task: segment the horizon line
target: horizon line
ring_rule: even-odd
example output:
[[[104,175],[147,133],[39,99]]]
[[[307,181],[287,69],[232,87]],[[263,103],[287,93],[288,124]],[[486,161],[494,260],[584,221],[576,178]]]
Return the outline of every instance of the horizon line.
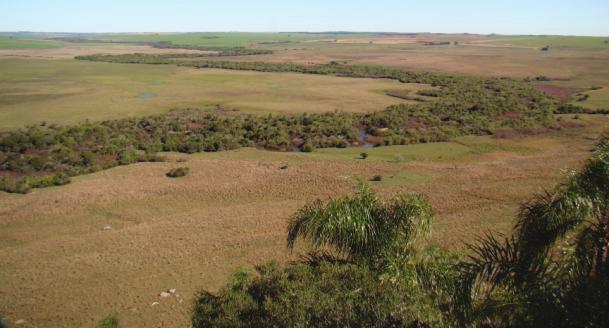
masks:
[[[128,31],[114,32],[108,31],[98,32],[82,31],[84,32],[66,31],[44,31],[22,30],[5,30],[0,33],[26,33],[69,34],[152,34],[156,33],[163,34],[176,34],[199,33],[251,33],[274,34],[290,33],[309,34],[396,34],[410,35],[415,34],[450,35],[470,35],[493,36],[528,36],[539,37],[554,36],[577,37],[609,37],[609,35],[592,35],[570,34],[524,34],[494,33],[496,32],[486,33],[458,32],[407,32],[385,31],[358,31],[354,30],[314,31],[246,31],[234,30],[236,31],[224,30],[194,31]]]

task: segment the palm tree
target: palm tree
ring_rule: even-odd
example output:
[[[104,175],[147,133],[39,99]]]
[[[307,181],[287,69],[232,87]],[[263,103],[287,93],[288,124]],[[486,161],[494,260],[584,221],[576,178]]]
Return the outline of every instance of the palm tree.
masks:
[[[609,133],[601,137],[593,154],[580,172],[574,173],[565,181],[552,190],[536,196],[521,207],[515,227],[513,236],[500,238],[490,235],[483,237],[477,245],[471,246],[473,253],[462,266],[460,305],[463,320],[475,321],[481,317],[488,322],[493,322],[493,318],[510,325],[588,326],[592,327],[604,325],[608,316],[609,302],[606,296],[609,292]]]
[[[387,201],[380,200],[378,195],[366,185],[360,183],[358,192],[351,196],[331,200],[326,203],[319,200],[305,206],[295,213],[288,226],[287,244],[290,249],[294,248],[297,239],[305,239],[315,248],[308,258],[309,262],[315,264],[328,259],[338,262],[349,262],[368,267],[379,275],[379,280],[404,286],[413,294],[423,295],[420,299],[421,304],[433,304],[434,311],[442,317],[441,321],[446,323],[453,322],[454,305],[453,296],[457,291],[456,284],[459,271],[456,267],[457,257],[439,247],[431,246],[423,248],[423,240],[430,234],[433,215],[431,206],[424,196],[399,194]],[[331,250],[332,254],[324,253],[320,254],[319,250]]]
[[[417,242],[430,233],[432,218],[432,208],[422,195],[399,195],[388,201],[381,201],[376,193],[364,184],[360,184],[358,192],[353,196],[337,199],[332,199],[325,204],[319,200],[307,205],[295,213],[289,224],[287,242],[289,248],[293,250],[296,240],[300,238],[308,240],[316,250],[331,248],[339,257],[354,262],[381,265],[390,265],[415,253]]]

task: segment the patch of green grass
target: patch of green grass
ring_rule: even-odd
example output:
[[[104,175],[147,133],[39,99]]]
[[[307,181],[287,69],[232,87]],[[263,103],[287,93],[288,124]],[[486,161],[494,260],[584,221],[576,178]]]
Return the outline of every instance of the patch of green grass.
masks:
[[[490,136],[463,136],[455,139],[454,142],[458,143],[467,147],[475,154],[479,154],[496,152],[500,151],[509,152],[520,153],[524,153],[532,151],[533,149],[523,146],[519,144],[504,140],[499,139],[495,139]]]
[[[117,318],[113,315],[108,315],[108,316],[102,319],[97,323],[96,328],[118,328],[119,326],[119,322]]]
[[[602,108],[603,109],[609,109],[609,87],[602,87],[601,89],[582,92],[582,94],[586,94],[590,96],[584,101],[578,102],[576,101],[572,102],[573,104],[585,107],[585,108],[596,109]]]
[[[313,153],[306,155],[315,158],[337,160],[362,160],[360,155],[364,150],[368,155],[365,161],[409,162],[415,160],[436,160],[449,159],[458,157],[473,153],[470,147],[460,144],[452,142],[438,142],[436,143],[379,147],[370,148],[354,147],[341,149],[337,148],[316,149]]]
[[[399,163],[403,163],[418,160],[448,160],[470,155],[496,152],[500,151],[520,153],[530,152],[532,149],[520,145],[512,144],[503,140],[495,139],[488,136],[467,136],[457,138],[451,142],[441,142],[394,146],[388,146],[369,148],[358,147],[340,148],[329,148],[317,149],[311,153],[302,155],[325,160],[364,160],[361,155],[362,151],[367,153],[366,161],[381,161]]]
[[[517,46],[538,47],[542,47],[546,46],[555,47],[567,47],[590,48],[602,48],[609,49],[609,44],[604,42],[609,39],[608,37],[573,36],[522,36],[524,37],[504,38],[496,41],[493,43],[508,44]]]
[[[49,40],[27,39],[12,37],[0,36],[0,49],[41,49],[56,48],[60,48],[63,46],[60,42]]]

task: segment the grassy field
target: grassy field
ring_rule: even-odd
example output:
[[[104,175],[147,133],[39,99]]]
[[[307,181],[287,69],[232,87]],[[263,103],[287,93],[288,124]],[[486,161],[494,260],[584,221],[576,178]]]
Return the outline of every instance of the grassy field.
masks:
[[[210,46],[226,47],[245,46],[250,46],[259,44],[272,43],[286,44],[292,42],[297,42],[333,38],[337,38],[339,35],[331,34],[284,33],[256,33],[234,32],[212,32],[207,33],[178,33],[180,34],[164,33],[128,34],[106,34],[96,35],[88,38],[92,39],[131,42],[152,42],[169,41],[175,44],[185,45]],[[340,37],[349,37],[343,35]]]
[[[60,48],[62,47],[62,43],[54,41],[35,39],[18,38],[16,37],[0,36],[0,49],[39,49]]]
[[[609,86],[605,86],[600,89],[582,92],[582,94],[586,94],[590,97],[584,101],[580,102],[572,102],[575,104],[581,105],[581,106],[592,109],[599,108],[609,108]]]
[[[547,46],[554,47],[565,47],[588,48],[594,48],[609,49],[609,37],[599,37],[577,36],[533,36],[511,37],[508,36],[491,42],[497,44],[504,44],[517,46],[534,47],[543,47]]]
[[[116,168],[77,178],[70,185],[39,190],[26,195],[0,193],[0,262],[4,264],[0,274],[0,311],[10,323],[23,317],[33,327],[89,326],[109,313],[116,313],[123,325],[153,327],[163,324],[175,327],[187,327],[194,293],[201,288],[216,288],[222,285],[236,267],[250,268],[255,264],[270,260],[282,262],[297,258],[298,253],[290,254],[285,247],[285,232],[287,220],[293,212],[308,201],[348,194],[354,189],[356,179],[365,181],[379,174],[384,180],[370,183],[384,196],[397,192],[421,192],[428,196],[436,213],[432,241],[456,250],[475,235],[488,230],[508,231],[518,205],[532,194],[552,185],[563,175],[563,169],[576,167],[588,156],[594,136],[609,123],[606,117],[586,118],[589,127],[549,135],[510,140],[475,137],[461,138],[451,143],[366,149],[370,156],[364,161],[355,155],[365,148],[324,150],[318,153],[278,153],[245,148],[236,151],[190,155],[168,154],[170,161],[163,163],[144,163]],[[165,173],[177,165],[190,167],[190,175],[177,179],[166,178]],[[178,296],[160,300],[159,292],[176,287]],[[404,161],[394,161],[395,156],[410,156]]]
[[[79,122],[86,119],[97,120],[158,113],[179,107],[203,107],[219,105],[250,112],[326,112],[334,110],[360,112],[380,110],[389,105],[408,101],[384,95],[384,91],[390,89],[417,90],[427,87],[423,85],[401,84],[395,81],[372,79],[361,79],[291,74],[189,69],[166,65],[162,66],[96,63],[70,60],[0,59],[0,128],[9,129],[45,121],[62,124]]]

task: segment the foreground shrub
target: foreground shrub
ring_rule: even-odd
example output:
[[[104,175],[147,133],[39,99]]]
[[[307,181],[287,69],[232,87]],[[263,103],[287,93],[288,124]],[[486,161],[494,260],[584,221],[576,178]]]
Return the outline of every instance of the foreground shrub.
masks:
[[[189,168],[187,167],[177,167],[179,168],[174,168],[172,169],[168,172],[166,174],[167,177],[174,178],[182,177],[186,176],[189,172]]]
[[[420,327],[440,320],[439,312],[434,309],[432,303],[419,292],[408,288],[401,284],[393,284],[385,282],[374,272],[363,266],[351,264],[324,261],[314,264],[307,263],[297,264],[282,268],[274,264],[256,267],[257,274],[252,277],[242,272],[234,276],[233,282],[224,288],[216,295],[206,292],[200,293],[195,305],[192,322],[194,328],[205,327]]]

